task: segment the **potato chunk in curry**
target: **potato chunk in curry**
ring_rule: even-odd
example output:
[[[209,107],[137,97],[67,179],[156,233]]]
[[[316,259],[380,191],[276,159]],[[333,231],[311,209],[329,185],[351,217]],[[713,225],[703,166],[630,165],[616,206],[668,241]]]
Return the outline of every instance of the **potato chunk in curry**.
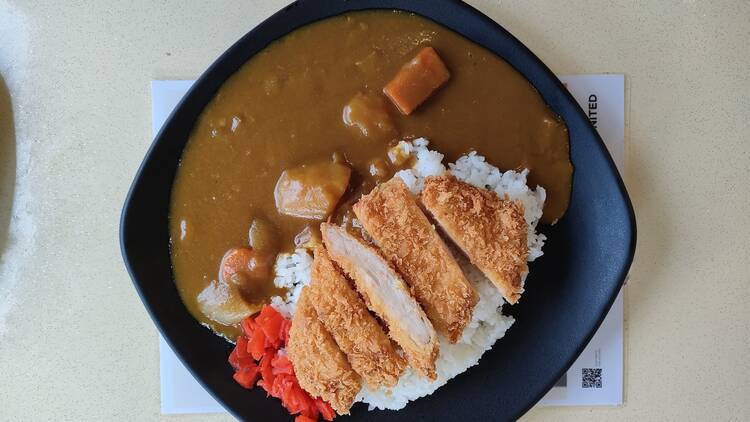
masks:
[[[279,178],[274,191],[276,206],[279,213],[306,219],[322,220],[332,213],[339,200],[347,188],[351,174],[351,169],[342,163],[328,162],[300,166],[296,168],[285,170]]]
[[[244,300],[237,285],[223,280],[214,280],[198,294],[197,299],[198,306],[201,312],[213,321],[229,326],[233,326],[239,323],[240,321],[254,312],[253,307]]]
[[[368,139],[388,141],[397,137],[398,133],[391,117],[388,112],[388,105],[384,97],[380,95],[357,93],[345,106],[343,110],[343,121],[346,126],[357,129],[357,132],[363,137]]]

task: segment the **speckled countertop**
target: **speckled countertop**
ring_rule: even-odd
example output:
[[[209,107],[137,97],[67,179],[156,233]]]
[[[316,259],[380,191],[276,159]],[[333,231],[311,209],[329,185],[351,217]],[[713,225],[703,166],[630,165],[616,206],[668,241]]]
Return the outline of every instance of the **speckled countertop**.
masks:
[[[149,81],[156,78],[195,78],[231,43],[284,4],[272,1],[218,2],[45,2],[0,0],[0,295],[0,421],[45,420],[230,420],[228,415],[160,417],[157,334],[123,267],[117,239],[119,211],[131,180],[151,140]],[[558,74],[621,72],[627,74],[626,180],[638,218],[638,247],[625,297],[625,405],[612,408],[545,408],[531,410],[526,420],[667,420],[750,419],[750,191],[750,3],[743,1],[596,2],[492,1],[475,0],[470,3],[506,27],[532,49]]]

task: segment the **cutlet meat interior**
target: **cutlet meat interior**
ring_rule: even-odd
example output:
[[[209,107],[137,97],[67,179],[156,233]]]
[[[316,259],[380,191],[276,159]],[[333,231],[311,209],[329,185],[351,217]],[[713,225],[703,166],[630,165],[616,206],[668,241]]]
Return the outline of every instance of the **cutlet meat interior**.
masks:
[[[331,256],[353,280],[371,310],[386,322],[389,330],[389,335],[403,348],[411,367],[429,378],[435,378],[434,361],[438,352],[436,333],[431,323],[398,274],[378,252],[340,227],[324,223],[321,226],[324,242]]]

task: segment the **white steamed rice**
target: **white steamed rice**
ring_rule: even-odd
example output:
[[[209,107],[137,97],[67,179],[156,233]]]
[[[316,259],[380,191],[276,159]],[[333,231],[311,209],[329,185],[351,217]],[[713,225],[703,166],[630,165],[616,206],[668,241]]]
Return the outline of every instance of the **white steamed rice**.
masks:
[[[437,380],[430,381],[418,376],[408,367],[394,388],[371,390],[364,385],[356,400],[367,403],[370,409],[376,408],[397,410],[405,407],[408,402],[430,394],[454,377],[479,362],[481,356],[501,338],[514,322],[513,318],[502,314],[503,298],[492,283],[458,251],[454,249],[454,253],[462,269],[479,294],[479,300],[474,310],[472,319],[457,344],[451,344],[440,335],[440,353],[436,362]],[[541,256],[545,236],[536,232],[536,226],[541,216],[546,193],[540,186],[533,190],[526,185],[527,169],[521,172],[509,171],[503,172],[486,162],[484,157],[473,152],[459,158],[456,162],[448,164],[449,171],[461,180],[476,186],[492,190],[503,196],[521,201],[525,208],[525,217],[529,226],[529,262]],[[312,257],[306,249],[298,249],[292,254],[281,254],[275,264],[276,277],[274,281],[276,286],[286,288],[289,292],[285,298],[277,297],[272,298],[271,304],[288,318],[292,315],[301,290],[310,280]],[[446,169],[442,163],[443,155],[427,148],[429,142],[422,137],[411,142],[401,142],[388,154],[393,158],[412,154],[417,158],[412,169],[399,171],[396,175],[403,180],[413,193],[417,194],[423,189],[425,176],[442,174]]]
[[[280,254],[277,258],[274,269],[275,273],[274,285],[278,287],[287,289],[288,292],[285,298],[275,296],[271,298],[271,305],[278,311],[287,318],[291,318],[302,289],[305,285],[309,284],[311,276],[312,257],[305,248],[299,248],[292,254]]]

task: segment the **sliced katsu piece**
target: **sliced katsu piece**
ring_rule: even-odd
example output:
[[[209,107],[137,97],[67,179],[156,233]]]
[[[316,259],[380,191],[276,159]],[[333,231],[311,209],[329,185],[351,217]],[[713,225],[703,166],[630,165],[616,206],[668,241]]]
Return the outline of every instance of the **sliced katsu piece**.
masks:
[[[460,247],[470,260],[475,265],[496,285],[507,302],[513,305],[518,301],[523,291],[523,278],[527,271],[528,247],[527,243],[528,227],[524,217],[524,209],[522,203],[499,197],[495,192],[476,187],[460,181],[450,174],[427,177],[421,196],[422,203],[452,240]]]
[[[313,397],[320,397],[329,404],[339,414],[348,414],[357,394],[361,388],[361,378],[352,368],[343,352],[339,348],[331,335],[319,320],[315,310],[308,296],[308,287],[304,287],[297,304],[290,331],[287,347],[287,352],[300,386]]]
[[[412,297],[406,284],[391,265],[376,249],[349,233],[344,228],[323,222],[321,229],[324,243],[330,256],[354,282],[357,289],[363,297],[369,309],[384,321],[388,328],[390,337],[404,350],[407,361],[416,373],[429,379],[436,379],[435,361],[439,351],[436,333],[431,323],[414,297]]]
[[[352,367],[372,389],[376,389],[381,386],[394,387],[405,367],[405,361],[397,352],[394,345],[376,319],[371,315],[362,299],[351,284],[333,263],[323,247],[315,249],[311,281],[306,292],[308,299],[314,306],[318,317],[325,327],[331,334],[340,348],[346,355]]]
[[[466,324],[471,320],[472,312],[478,300],[478,296],[472,285],[468,282],[448,248],[418,205],[415,198],[401,179],[396,176],[389,181],[378,186],[369,194],[361,198],[353,208],[359,220],[387,258],[391,260],[412,290],[416,298],[437,330],[446,335],[451,343],[455,343],[460,337]]]

